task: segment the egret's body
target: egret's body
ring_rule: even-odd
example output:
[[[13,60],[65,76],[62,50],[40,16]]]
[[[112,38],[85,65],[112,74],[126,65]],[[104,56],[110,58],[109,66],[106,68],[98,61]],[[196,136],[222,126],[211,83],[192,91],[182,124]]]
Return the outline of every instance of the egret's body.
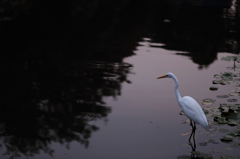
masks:
[[[175,86],[174,88],[176,96],[178,103],[187,117],[191,120],[191,125],[193,128],[194,131],[196,128],[195,123],[199,124],[203,127],[206,128],[208,127],[208,123],[205,115],[201,107],[192,97],[188,96],[181,97],[181,96],[178,89],[179,84],[178,80],[174,74],[172,73],[168,73],[168,74],[157,78],[157,79],[164,78],[172,78],[175,82]],[[192,133],[189,139],[189,141],[192,135]],[[194,122],[192,125],[192,121]]]
[[[181,100],[180,98],[179,106],[180,105],[183,111],[188,118],[194,122],[201,125],[201,126],[205,128],[209,126],[208,125],[206,117],[201,107],[200,106],[192,97],[188,96],[184,96]]]

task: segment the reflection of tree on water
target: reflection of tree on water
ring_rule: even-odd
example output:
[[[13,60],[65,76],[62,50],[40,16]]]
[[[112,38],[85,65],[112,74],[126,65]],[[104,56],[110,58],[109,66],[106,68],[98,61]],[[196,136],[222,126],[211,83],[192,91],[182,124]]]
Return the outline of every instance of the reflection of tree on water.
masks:
[[[111,110],[103,101],[103,96],[110,96],[115,98],[121,94],[121,84],[124,82],[130,83],[126,76],[130,73],[131,64],[123,63],[123,58],[133,55],[132,49],[137,45],[138,38],[134,35],[134,39],[129,33],[127,36],[120,35],[121,27],[117,24],[126,18],[121,18],[120,13],[128,1],[114,4],[109,8],[108,3],[95,1],[62,1],[35,1],[31,4],[27,3],[12,3],[9,1],[5,1],[9,7],[3,9],[0,16],[1,22],[0,36],[1,50],[2,57],[0,59],[0,92],[2,100],[0,100],[0,123],[0,136],[2,149],[6,150],[5,155],[14,156],[23,155],[30,156],[44,152],[54,156],[55,149],[50,145],[55,142],[59,143],[68,147],[72,141],[76,141],[87,148],[90,143],[89,139],[99,128],[90,121],[96,120],[102,120],[107,121],[107,117]],[[14,4],[19,8],[19,12],[15,13]],[[128,27],[135,25],[128,22]],[[130,15],[124,11],[125,16]],[[10,17],[8,21],[4,17]],[[22,6],[22,10],[17,6]],[[135,33],[136,29],[130,33]],[[131,6],[135,7],[133,2]],[[113,10],[115,14],[111,14]]]
[[[61,72],[49,70],[22,72],[20,77],[16,77],[14,73],[7,76],[2,77],[4,82],[0,85],[5,93],[1,102],[0,122],[2,120],[1,135],[2,147],[6,148],[5,155],[16,156],[23,154],[27,156],[38,154],[42,151],[53,156],[54,149],[51,148],[50,144],[56,142],[69,147],[70,142],[75,141],[79,142],[87,148],[89,144],[89,140],[93,132],[97,131],[99,128],[93,124],[89,124],[89,121],[103,119],[107,122],[107,116],[111,110],[109,107],[104,106],[103,96],[111,96],[115,97],[120,95],[121,83],[125,81],[128,82],[126,77],[129,72],[130,65],[126,63],[91,62],[87,64],[86,69],[81,72],[75,68],[70,72]],[[23,76],[28,76],[28,80],[20,78]],[[35,81],[31,80],[35,77]],[[37,68],[32,70],[38,70]],[[27,83],[33,83],[28,85]]]
[[[94,120],[102,120],[107,121],[107,116],[111,111],[110,107],[105,106],[103,99],[104,96],[110,96],[115,98],[121,94],[121,83],[128,82],[127,75],[129,74],[131,65],[126,63],[121,62],[125,55],[118,54],[116,58],[112,59],[115,55],[111,52],[105,52],[105,56],[108,57],[107,63],[104,58],[100,59],[96,57],[92,58],[91,46],[92,38],[74,40],[75,36],[81,37],[89,33],[82,32],[81,28],[78,29],[69,27],[73,30],[65,30],[70,26],[63,24],[67,28],[56,27],[54,31],[50,32],[50,36],[42,35],[35,31],[33,36],[28,31],[28,25],[27,21],[21,21],[15,24],[17,28],[25,29],[26,35],[13,29],[3,35],[1,40],[3,44],[2,52],[2,56],[0,64],[1,82],[0,84],[1,102],[0,120],[3,124],[0,136],[1,145],[4,155],[11,156],[25,155],[29,157],[43,152],[53,156],[55,151],[51,144],[55,142],[64,145],[68,148],[71,141],[76,141],[87,148],[93,133],[100,129],[97,126],[88,122]],[[27,36],[26,41],[22,42],[17,38]],[[38,29],[43,29],[41,25],[45,25],[47,21],[43,21]],[[53,21],[51,27],[57,26]],[[20,27],[22,23],[26,23],[24,27]],[[45,27],[42,32],[48,31]],[[18,47],[13,47],[9,45],[15,45]],[[94,40],[102,37],[95,37]],[[74,33],[74,37],[69,33]],[[69,21],[68,16],[65,20]],[[80,25],[76,22],[75,25]],[[55,37],[55,34],[60,35]],[[29,44],[26,47],[25,43]]]
[[[239,15],[238,13],[240,9],[239,0],[234,1],[230,0],[220,1],[214,0],[192,1],[180,0],[182,1],[162,1],[163,3],[162,8],[158,9],[159,18],[156,18],[156,23],[160,26],[156,28],[157,36],[153,38],[154,42],[166,44],[162,47],[169,50],[177,50],[181,52],[186,52],[179,55],[189,56],[193,62],[198,64],[200,69],[208,67],[211,63],[217,59],[217,53],[222,52],[228,52],[238,54],[240,49],[239,28]]]
[[[86,120],[77,116],[71,116],[71,113],[65,113],[61,115],[56,112],[50,113],[46,113],[39,111],[36,116],[32,117],[31,121],[29,121],[30,115],[28,115],[28,119],[26,119],[22,116],[18,121],[5,121],[5,133],[3,133],[4,137],[1,137],[2,143],[6,149],[5,155],[16,156],[22,154],[29,156],[40,153],[41,150],[51,155],[53,154],[54,150],[50,148],[50,143],[56,142],[64,145],[68,148],[71,141],[76,141],[82,144],[87,147],[89,143],[89,139],[91,136],[92,132],[97,131],[99,128],[94,125],[90,125]],[[104,114],[109,112],[110,108],[99,106],[93,106],[97,110],[91,113],[95,115],[96,120],[108,114]],[[81,115],[85,115],[88,113],[81,113]]]

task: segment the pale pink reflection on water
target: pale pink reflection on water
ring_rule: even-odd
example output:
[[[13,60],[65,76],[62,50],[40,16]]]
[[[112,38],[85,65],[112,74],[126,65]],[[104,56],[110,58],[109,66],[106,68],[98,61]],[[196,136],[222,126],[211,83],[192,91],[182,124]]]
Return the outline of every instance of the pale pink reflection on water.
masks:
[[[216,99],[216,95],[225,94],[230,86],[221,86],[217,93],[209,90],[210,85],[212,87],[213,75],[225,71],[229,71],[225,67],[232,66],[231,62],[220,61],[221,57],[228,55],[227,53],[218,53],[216,61],[205,69],[199,70],[197,64],[193,63],[189,57],[177,55],[178,51],[170,51],[157,47],[151,47],[151,45],[157,45],[161,46],[161,44],[151,44],[151,42],[142,41],[135,51],[135,55],[124,60],[133,65],[132,72],[129,77],[131,84],[125,83],[122,86],[121,95],[117,99],[105,98],[106,104],[112,107],[112,112],[109,114],[107,122],[101,121],[91,121],[101,129],[92,135],[90,141],[89,148],[86,149],[77,143],[72,143],[69,150],[65,150],[59,145],[54,146],[57,150],[54,157],[61,158],[65,156],[73,158],[79,158],[90,159],[97,158],[112,159],[133,158],[144,159],[149,158],[153,159],[162,158],[176,158],[181,155],[190,155],[192,150],[188,143],[188,139],[191,129],[186,117],[179,115],[180,109],[176,101],[173,88],[174,84],[173,79],[156,79],[156,78],[169,72],[173,72],[178,77],[180,84],[180,92],[182,96],[189,95],[196,99],[200,104],[204,98],[212,98]],[[237,149],[232,148],[231,151],[227,150],[231,146],[220,141],[219,138],[224,134],[211,133],[199,126],[196,135],[197,151],[210,154],[214,156],[223,155],[237,155]],[[205,141],[211,139],[216,140],[219,144],[200,145]],[[216,108],[223,99],[218,99],[214,105]],[[209,118],[210,124],[213,118]]]
[[[221,57],[231,54],[223,53],[219,53],[216,60],[209,66],[201,70],[198,69],[198,65],[192,62],[189,57],[177,55],[178,51],[170,51],[157,47],[151,47],[151,42],[144,41],[136,48],[135,55],[124,60],[127,62],[133,64],[132,73],[129,77],[131,84],[123,83],[122,90],[122,95],[115,100],[111,98],[105,98],[107,104],[112,106],[112,112],[109,116],[107,123],[101,122],[97,123],[101,130],[92,136],[89,149],[81,149],[81,154],[86,158],[94,158],[98,157],[107,158],[160,158],[175,158],[180,155],[190,155],[191,147],[187,145],[189,135],[183,135],[191,132],[189,124],[186,117],[179,115],[180,109],[176,101],[173,88],[174,84],[173,79],[156,79],[156,78],[169,72],[173,72],[178,78],[180,82],[180,92],[182,96],[189,95],[196,99],[200,104],[204,98],[212,98],[216,99],[216,95],[223,94],[227,91],[229,86],[220,86],[218,93],[210,91],[208,87],[212,86],[213,75],[225,71],[227,66],[232,66],[231,62],[220,61]],[[223,135],[218,133],[212,134],[199,126],[196,134],[197,150],[203,153],[209,153],[216,156],[220,154],[233,155],[237,155],[237,148],[230,151],[225,150],[230,146],[218,140]],[[216,140],[220,144],[209,144],[205,146],[201,146],[201,142],[212,139]],[[213,106],[218,106],[222,99],[218,99]],[[210,124],[212,120],[210,117]]]

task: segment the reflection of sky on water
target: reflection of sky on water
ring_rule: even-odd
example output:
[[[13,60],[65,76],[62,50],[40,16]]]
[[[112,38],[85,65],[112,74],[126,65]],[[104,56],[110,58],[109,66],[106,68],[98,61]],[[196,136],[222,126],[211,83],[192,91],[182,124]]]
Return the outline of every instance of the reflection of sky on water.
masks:
[[[211,92],[208,87],[212,86],[213,75],[224,71],[231,63],[219,60],[216,61],[206,69],[199,70],[195,64],[185,56],[176,55],[174,51],[169,51],[159,48],[153,48],[146,46],[139,46],[135,52],[136,56],[125,59],[125,62],[132,64],[134,66],[132,70],[133,74],[129,75],[129,79],[133,84],[124,83],[122,86],[122,95],[114,99],[110,97],[104,99],[108,105],[112,105],[112,112],[109,114],[107,123],[103,121],[95,121],[89,122],[96,124],[101,129],[90,138],[90,145],[88,149],[83,148],[79,143],[74,142],[70,144],[70,149],[67,150],[60,146],[53,144],[55,151],[54,156],[57,158],[64,158],[65,156],[73,158],[120,158],[175,158],[179,155],[190,155],[191,148],[187,146],[181,146],[187,144],[188,136],[182,136],[182,133],[191,132],[189,123],[182,124],[187,118],[179,115],[180,109],[176,101],[173,89],[174,84],[171,79],[166,79],[158,80],[155,78],[170,71],[176,74],[180,82],[180,92],[182,96],[186,95],[190,95],[200,102],[207,97],[216,98],[216,92]],[[216,152],[223,152],[227,155],[237,154],[236,149],[229,151],[225,149],[231,145],[220,142],[219,139],[222,134],[218,134],[212,137],[206,134],[206,131],[199,125],[196,134],[197,151],[205,153],[212,153],[212,155],[220,155]],[[209,144],[205,146],[198,145],[203,141],[213,139],[221,144]],[[225,92],[228,88],[222,86],[218,93]],[[218,59],[228,54],[225,53],[218,54]],[[215,106],[219,104],[220,99],[217,99]]]

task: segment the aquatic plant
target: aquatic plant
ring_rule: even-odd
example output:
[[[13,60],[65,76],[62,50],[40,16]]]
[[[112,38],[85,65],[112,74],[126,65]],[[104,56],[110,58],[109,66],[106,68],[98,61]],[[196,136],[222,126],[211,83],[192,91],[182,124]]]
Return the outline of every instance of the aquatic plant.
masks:
[[[220,72],[219,74],[215,74],[212,83],[214,85],[210,87],[209,90],[218,92],[221,87],[233,87],[223,94],[217,94],[216,99],[207,98],[203,99],[202,105],[207,106],[203,109],[208,119],[209,118],[213,118],[212,126],[215,125],[221,126],[224,125],[228,125],[229,127],[220,128],[216,127],[216,129],[212,128],[209,129],[210,132],[208,133],[211,134],[218,129],[219,132],[224,134],[220,139],[220,141],[226,143],[230,143],[233,148],[239,148],[240,144],[239,140],[240,138],[240,104],[235,102],[239,101],[238,100],[240,95],[240,70],[240,65],[236,65],[236,61],[238,64],[240,61],[240,56],[227,56],[220,59],[226,61],[234,61],[233,67],[226,67],[229,69],[233,70],[233,72],[228,71],[224,72]],[[221,155],[214,159],[232,159],[235,157],[225,155]],[[212,106],[218,99],[226,102],[223,102],[217,107]],[[191,156],[179,156],[180,159],[185,159]],[[208,142],[199,143],[199,145],[205,146]],[[205,156],[201,158],[211,158],[212,156],[205,155]],[[231,150],[232,148],[225,148]],[[210,129],[214,129],[212,132]],[[197,154],[203,154],[202,152]]]

